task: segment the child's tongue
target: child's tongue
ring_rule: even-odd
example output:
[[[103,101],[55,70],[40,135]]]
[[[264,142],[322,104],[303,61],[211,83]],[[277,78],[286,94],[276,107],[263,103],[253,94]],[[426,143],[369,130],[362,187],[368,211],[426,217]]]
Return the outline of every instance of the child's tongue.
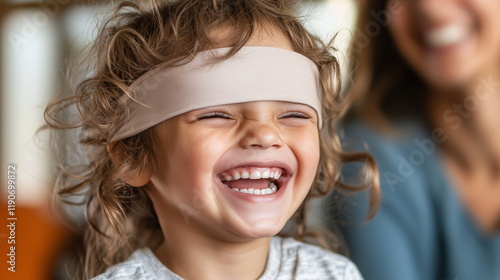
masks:
[[[240,180],[236,180],[224,182],[227,186],[231,188],[246,189],[251,189],[249,188],[258,189],[264,189],[268,188],[268,180],[266,179],[259,179],[255,180],[247,179],[238,179]]]

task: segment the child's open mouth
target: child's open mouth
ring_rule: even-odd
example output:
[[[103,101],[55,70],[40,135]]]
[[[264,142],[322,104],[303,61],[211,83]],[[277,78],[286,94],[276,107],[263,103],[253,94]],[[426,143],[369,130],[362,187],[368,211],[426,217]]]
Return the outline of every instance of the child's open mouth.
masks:
[[[265,195],[272,194],[278,191],[282,183],[279,179],[285,171],[281,168],[277,167],[268,168],[262,167],[239,167],[222,173],[218,176],[222,183],[233,190],[238,192],[259,195]]]

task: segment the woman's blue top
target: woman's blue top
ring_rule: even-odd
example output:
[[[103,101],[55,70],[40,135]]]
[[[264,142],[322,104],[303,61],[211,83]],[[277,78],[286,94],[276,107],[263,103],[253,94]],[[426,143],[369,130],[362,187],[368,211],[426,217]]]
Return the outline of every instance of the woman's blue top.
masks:
[[[379,168],[381,187],[381,203],[380,208],[374,219],[368,222],[364,221],[368,206],[366,194],[358,194],[349,198],[343,207],[343,220],[350,220],[340,227],[347,244],[350,256],[366,279],[387,280],[500,280],[500,233],[493,236],[487,236],[480,231],[466,211],[445,173],[440,160],[439,148],[433,140],[432,135],[415,122],[402,122],[395,125],[398,136],[389,136],[359,122],[353,122],[344,127],[343,143],[347,150],[366,150],[366,145],[375,159]],[[353,170],[344,170],[345,175]]]

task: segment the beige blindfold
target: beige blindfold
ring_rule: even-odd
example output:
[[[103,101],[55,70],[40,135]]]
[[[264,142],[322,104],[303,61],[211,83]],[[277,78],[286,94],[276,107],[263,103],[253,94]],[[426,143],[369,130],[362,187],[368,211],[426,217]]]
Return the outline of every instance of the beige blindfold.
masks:
[[[222,56],[228,52],[231,48],[222,48],[204,51],[197,54],[192,60],[187,63],[176,66],[162,64],[142,76],[131,85],[134,99],[125,94],[128,110],[110,142],[112,143],[135,135],[168,119],[193,110],[219,105],[223,105],[256,101],[283,101],[304,104],[313,108],[317,112],[320,128],[321,124],[321,96],[322,92],[318,68],[313,62],[304,56],[295,52],[278,48],[249,46],[243,48],[230,58],[214,63],[214,58]]]

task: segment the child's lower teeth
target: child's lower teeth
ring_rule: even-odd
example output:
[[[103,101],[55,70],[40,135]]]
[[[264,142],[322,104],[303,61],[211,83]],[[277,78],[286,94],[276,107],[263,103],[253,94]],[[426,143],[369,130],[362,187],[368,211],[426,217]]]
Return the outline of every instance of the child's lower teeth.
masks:
[[[263,195],[275,193],[278,189],[276,185],[273,183],[271,183],[269,187],[265,189],[254,189],[252,188],[248,189],[244,189],[232,188],[232,190],[237,191],[244,193],[247,193],[257,195]]]

